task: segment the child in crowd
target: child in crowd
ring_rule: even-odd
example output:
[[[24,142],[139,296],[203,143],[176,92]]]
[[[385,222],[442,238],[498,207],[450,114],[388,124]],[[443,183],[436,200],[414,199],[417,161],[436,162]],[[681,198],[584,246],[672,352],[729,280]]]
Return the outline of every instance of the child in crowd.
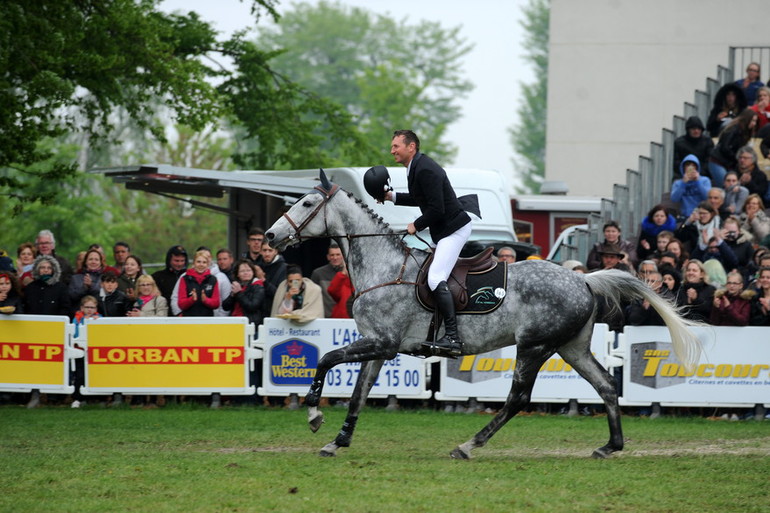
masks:
[[[80,306],[72,321],[75,326],[75,338],[79,337],[79,329],[88,321],[103,317],[98,312],[98,300],[94,297],[90,295],[86,295],[80,301]],[[75,371],[71,377],[71,384],[76,388],[73,397],[72,408],[79,408],[84,401],[79,389],[84,385],[84,358],[77,358],[75,361]],[[79,349],[84,349],[76,343],[75,347]]]
[[[114,273],[106,272],[101,275],[101,287],[98,304],[98,310],[101,315],[105,317],[124,317],[129,309],[129,301],[126,295],[118,289],[118,282],[117,277]]]

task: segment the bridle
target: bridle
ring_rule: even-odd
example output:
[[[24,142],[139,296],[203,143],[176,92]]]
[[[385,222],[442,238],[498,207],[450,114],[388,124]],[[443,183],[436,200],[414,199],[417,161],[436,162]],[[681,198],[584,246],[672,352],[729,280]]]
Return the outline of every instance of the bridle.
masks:
[[[325,208],[329,201],[341,188],[336,184],[331,184],[331,188],[327,190],[327,189],[320,185],[315,186],[313,190],[309,194],[321,194],[323,198],[322,202],[318,204],[311,214],[298,226],[290,217],[287,212],[282,215],[295,231],[295,234],[288,236],[290,240],[297,240],[298,244],[302,242],[301,231],[303,229],[318,215],[322,208]],[[327,233],[328,231],[328,225],[326,225],[326,216],[324,211],[324,221]]]
[[[306,219],[297,225],[286,212],[282,215],[296,232],[288,237],[291,240],[295,240],[300,244],[302,241],[301,231],[324,209],[324,220],[326,237],[336,237],[328,234],[328,225],[327,225],[325,208],[329,201],[341,188],[336,184],[331,184],[331,188],[327,189],[321,185],[317,185],[309,194],[321,194],[323,199],[315,208]],[[348,238],[349,243],[353,238],[383,236],[401,236],[404,250],[404,260],[400,268],[400,272],[395,280],[376,285],[356,293],[354,300],[367,292],[384,286],[404,284],[411,285],[417,285],[417,282],[403,281],[403,276],[406,269],[409,257],[415,258],[412,254],[412,249],[403,242],[403,238],[406,234],[343,234],[335,236]],[[427,242],[417,236],[418,239],[427,244]],[[307,238],[317,238],[314,236]]]

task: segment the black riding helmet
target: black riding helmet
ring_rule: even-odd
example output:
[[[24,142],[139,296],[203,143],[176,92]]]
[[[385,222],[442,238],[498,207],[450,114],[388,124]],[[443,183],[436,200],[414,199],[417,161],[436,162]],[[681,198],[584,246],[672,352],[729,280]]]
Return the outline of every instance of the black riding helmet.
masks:
[[[392,191],[393,189],[390,185],[390,177],[386,167],[380,165],[368,169],[363,178],[364,186],[368,194],[378,201],[383,203],[386,191]]]

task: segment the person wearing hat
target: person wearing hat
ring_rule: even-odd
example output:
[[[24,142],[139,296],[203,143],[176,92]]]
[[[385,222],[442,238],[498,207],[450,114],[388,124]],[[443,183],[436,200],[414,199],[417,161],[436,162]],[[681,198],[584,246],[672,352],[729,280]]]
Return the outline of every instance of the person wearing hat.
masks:
[[[713,140],[704,134],[705,127],[701,119],[697,116],[690,116],[685,123],[685,134],[675,139],[674,144],[673,173],[673,180],[683,178],[681,170],[681,164],[686,156],[692,154],[696,156],[703,165],[701,174],[711,178],[708,168],[708,164],[711,152],[714,146]]]
[[[601,268],[601,259],[599,251],[602,247],[613,244],[617,246],[624,255],[622,259],[627,268],[635,268],[637,264],[637,258],[635,245],[629,241],[622,238],[622,234],[620,226],[618,222],[614,220],[610,220],[604,224],[603,229],[604,241],[595,243],[588,255],[586,262],[586,266],[589,270],[593,270]]]
[[[598,251],[601,261],[601,265],[599,270],[614,269],[630,272],[630,268],[624,263],[622,261],[626,256],[618,243],[610,243],[602,246]]]
[[[431,353],[452,356],[462,355],[463,344],[458,335],[454,303],[447,281],[464,245],[471,234],[472,223],[469,211],[480,217],[478,198],[474,195],[458,198],[444,169],[426,155],[420,153],[420,140],[412,130],[396,130],[393,135],[391,143],[391,152],[396,162],[407,167],[408,192],[386,191],[382,197],[398,205],[420,207],[421,215],[407,226],[407,233],[414,234],[428,228],[435,247],[433,251],[433,260],[428,271],[427,281],[438,310],[444,320],[445,335],[436,341],[427,341],[423,344]]]

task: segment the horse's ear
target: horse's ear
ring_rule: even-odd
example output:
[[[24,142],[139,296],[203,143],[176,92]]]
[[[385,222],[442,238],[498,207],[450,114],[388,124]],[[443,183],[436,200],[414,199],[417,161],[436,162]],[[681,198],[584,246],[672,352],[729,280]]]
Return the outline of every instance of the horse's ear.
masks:
[[[332,185],[329,181],[323,169],[321,167],[319,176],[321,184],[321,185],[326,191],[330,191],[332,187]]]

